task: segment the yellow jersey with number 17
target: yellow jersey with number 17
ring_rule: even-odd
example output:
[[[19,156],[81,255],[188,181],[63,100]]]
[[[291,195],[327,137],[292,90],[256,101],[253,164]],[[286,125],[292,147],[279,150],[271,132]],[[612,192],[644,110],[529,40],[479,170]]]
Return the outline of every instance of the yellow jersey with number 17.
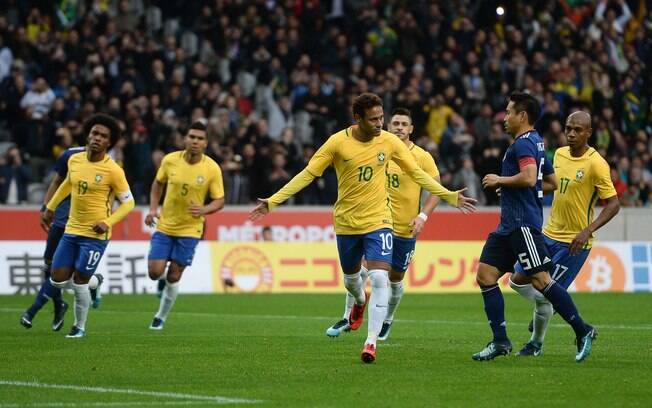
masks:
[[[395,235],[405,238],[412,238],[412,230],[410,226],[411,221],[419,214],[420,210],[422,188],[394,162],[390,160],[387,170],[387,188],[390,200]],[[439,172],[432,155],[420,147],[412,143],[409,149],[418,166],[433,178],[439,176]]]
[[[569,146],[556,149],[553,164],[558,183],[558,188],[554,193],[554,198],[549,218],[543,230],[544,234],[550,238],[561,242],[570,243],[576,235],[589,225],[593,220],[594,207],[598,198],[605,199],[612,197],[617,194],[610,177],[610,169],[608,164],[594,148],[590,148],[580,157],[572,157]],[[590,248],[592,244],[592,236],[585,247]]]
[[[192,216],[188,211],[190,206],[194,203],[203,205],[208,194],[212,200],[224,197],[224,190],[221,170],[218,164],[209,157],[204,154],[199,162],[190,165],[184,158],[184,151],[176,151],[165,156],[156,175],[156,181],[166,184],[167,188],[159,221],[157,225],[157,230],[167,235],[177,237],[188,237],[201,238],[203,231],[205,216]]]

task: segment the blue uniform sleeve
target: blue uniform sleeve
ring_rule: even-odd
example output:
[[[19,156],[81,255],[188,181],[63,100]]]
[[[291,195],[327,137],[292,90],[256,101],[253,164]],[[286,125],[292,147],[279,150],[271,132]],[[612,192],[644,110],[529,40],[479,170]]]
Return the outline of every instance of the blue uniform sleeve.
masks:
[[[552,162],[548,159],[547,155],[544,155],[544,163],[542,171],[544,175],[547,175],[554,174],[554,170]]]
[[[68,161],[72,153],[74,153],[69,150],[67,150],[59,156],[54,165],[54,171],[58,173],[61,178],[65,178],[67,174],[68,170]]]
[[[523,137],[519,137],[514,143],[514,148],[517,160],[519,160],[526,157],[530,157],[536,160],[538,156],[536,147],[534,142],[530,139]]]

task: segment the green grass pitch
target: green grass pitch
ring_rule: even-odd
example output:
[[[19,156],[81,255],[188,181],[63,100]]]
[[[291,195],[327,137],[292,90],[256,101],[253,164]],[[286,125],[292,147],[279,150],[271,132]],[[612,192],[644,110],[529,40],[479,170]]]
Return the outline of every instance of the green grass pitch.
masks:
[[[32,296],[0,296],[0,408],[29,406],[40,407],[101,407],[253,405],[262,406],[349,406],[353,407],[418,406],[504,406],[649,406],[652,395],[652,294],[574,294],[583,316],[600,330],[590,359],[580,364],[574,362],[575,348],[571,329],[556,315],[547,337],[543,356],[534,358],[502,357],[490,362],[472,362],[471,354],[481,349],[490,338],[480,294],[458,295],[417,295],[405,294],[389,340],[379,344],[377,362],[368,366],[359,360],[366,333],[366,322],[360,330],[333,339],[325,337],[325,329],[342,315],[344,295],[180,295],[162,333],[147,330],[159,301],[152,295],[126,296],[105,295],[100,309],[90,311],[85,339],[64,339],[72,323],[72,308],[60,333],[51,332],[52,307],[48,303],[34,321],[34,327],[28,331],[17,323],[22,312],[32,301]],[[516,294],[506,296],[508,332],[516,350],[528,339],[527,327],[532,308]]]

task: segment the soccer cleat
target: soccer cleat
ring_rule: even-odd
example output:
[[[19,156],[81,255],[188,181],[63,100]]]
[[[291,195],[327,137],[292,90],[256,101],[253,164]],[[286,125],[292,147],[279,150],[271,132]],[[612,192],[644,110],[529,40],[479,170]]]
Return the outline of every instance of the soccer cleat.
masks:
[[[530,341],[524,345],[522,349],[518,352],[517,356],[540,356],[542,353],[542,344],[539,343],[534,341]]]
[[[489,342],[485,348],[479,352],[473,354],[472,359],[476,361],[484,361],[493,360],[495,357],[508,355],[512,351],[512,346],[508,339],[503,342],[499,342],[493,341]]]
[[[326,334],[327,336],[332,337],[337,337],[343,332],[349,332],[350,328],[348,319],[343,318],[337,322],[327,329]]]
[[[149,327],[150,330],[163,330],[164,326],[164,320],[161,319],[157,317],[155,317]]]
[[[92,307],[95,309],[99,308],[101,301],[102,297],[100,292],[101,286],[103,282],[104,279],[102,274],[96,272],[95,276],[96,276],[98,280],[98,284],[96,288],[94,289],[89,289],[90,291],[92,303]]]
[[[361,358],[364,363],[371,363],[375,361],[376,357],[376,349],[375,345],[371,344],[365,344],[361,355]]]
[[[69,307],[68,303],[62,300],[62,304],[57,314],[56,312],[53,320],[52,327],[53,332],[54,331],[58,331],[63,327],[64,321],[64,317]]]
[[[356,303],[354,303],[349,316],[349,320],[350,330],[357,330],[362,324],[364,320],[364,312],[370,297],[368,293],[365,292],[365,303],[361,306]]]
[[[85,336],[85,331],[82,329],[78,328],[78,327],[73,325],[71,328],[70,332],[66,335],[66,338],[81,338]]]
[[[381,328],[378,339],[382,341],[386,341],[388,339],[392,324],[392,322],[383,322],[382,328]]]
[[[26,311],[21,317],[20,320],[20,324],[27,329],[33,328],[32,327],[32,319]]]
[[[592,342],[596,339],[598,334],[597,330],[593,327],[589,326],[590,329],[589,332],[580,339],[577,339],[577,344],[578,352],[576,355],[575,359],[577,363],[584,361],[590,354],[592,347]]]

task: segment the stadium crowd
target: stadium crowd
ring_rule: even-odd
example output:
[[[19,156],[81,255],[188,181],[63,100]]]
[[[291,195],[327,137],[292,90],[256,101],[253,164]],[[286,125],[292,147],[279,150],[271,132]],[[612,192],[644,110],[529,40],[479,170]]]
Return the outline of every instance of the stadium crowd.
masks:
[[[434,155],[446,187],[469,186],[468,194],[486,205],[496,205],[499,197],[479,185],[484,174],[499,172],[502,157],[510,141],[501,124],[508,94],[517,89],[530,91],[545,107],[536,127],[546,140],[549,155],[566,142],[563,133],[566,116],[575,109],[586,109],[593,114],[593,135],[590,142],[610,163],[615,186],[624,207],[652,205],[652,21],[650,0],[544,0],[507,2],[504,15],[496,14],[496,1],[304,0],[215,0],[53,1],[0,0],[0,203],[40,203],[53,160],[67,147],[84,143],[81,123],[94,112],[106,112],[120,119],[125,133],[110,155],[124,167],[137,202],[145,205],[154,174],[164,154],[182,147],[182,134],[191,122],[206,117],[209,134],[209,153],[223,168],[227,204],[247,204],[273,193],[302,168],[331,132],[351,125],[351,97],[368,90],[382,96],[387,116],[396,106],[411,109],[415,128],[412,139]],[[336,177],[331,170],[296,197],[294,204],[331,204],[337,196]]]

